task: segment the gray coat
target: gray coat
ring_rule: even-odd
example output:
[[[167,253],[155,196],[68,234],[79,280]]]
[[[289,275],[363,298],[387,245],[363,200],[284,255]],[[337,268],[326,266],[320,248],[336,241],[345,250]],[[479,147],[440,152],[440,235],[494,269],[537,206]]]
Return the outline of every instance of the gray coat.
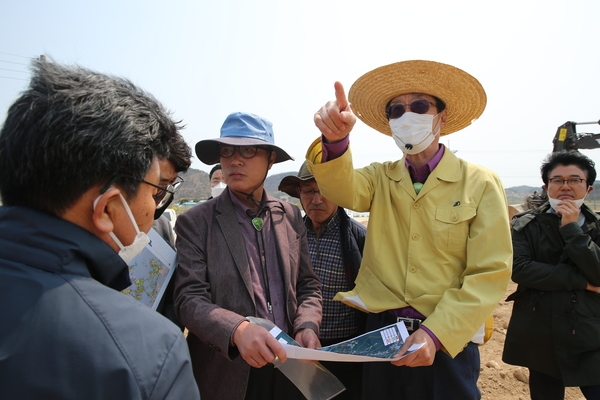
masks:
[[[527,367],[563,380],[565,386],[587,386],[600,384],[600,305],[600,294],[585,290],[587,283],[600,287],[600,218],[586,206],[581,207],[586,219],[582,228],[574,222],[561,228],[559,217],[555,214],[546,212],[550,206],[546,205],[526,213],[513,222],[513,241],[514,255],[512,280],[519,285],[517,291],[509,296],[507,300],[514,300],[513,310],[507,332],[503,356],[503,362]]]
[[[248,258],[228,188],[220,196],[196,206],[179,216],[176,224],[178,259],[175,280],[175,306],[179,319],[189,330],[188,339],[194,372],[203,400],[243,399],[246,391],[250,368],[230,342],[234,330],[245,316],[256,316],[256,311]],[[268,200],[278,202],[285,212],[271,214],[281,272],[284,283],[286,311],[289,326],[293,328],[292,336],[299,330],[305,328],[312,329],[318,334],[321,317],[321,304],[320,283],[312,269],[304,225],[298,208],[269,196]]]

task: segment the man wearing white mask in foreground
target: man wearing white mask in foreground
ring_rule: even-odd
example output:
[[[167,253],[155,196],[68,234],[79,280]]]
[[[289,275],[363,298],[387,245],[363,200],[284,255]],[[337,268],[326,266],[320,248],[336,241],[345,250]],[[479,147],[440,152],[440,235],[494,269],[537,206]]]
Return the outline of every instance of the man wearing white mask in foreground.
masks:
[[[354,290],[338,293],[334,299],[368,312],[367,331],[401,321],[405,323],[410,335],[398,354],[403,354],[410,345],[424,342],[424,347],[393,363],[365,363],[363,397],[373,399],[480,399],[481,394],[477,386],[480,365],[478,344],[484,342],[477,333],[505,293],[511,272],[512,252],[506,200],[502,184],[494,172],[459,159],[439,142],[440,136],[452,133],[466,127],[484,111],[487,95],[474,77],[452,66],[430,61],[406,61],[380,67],[360,77],[350,88],[348,101],[341,83],[335,82],[336,100],[329,102],[315,114],[314,121],[323,135],[311,145],[305,157],[324,197],[343,207],[370,214],[362,262]],[[356,121],[356,116],[377,131],[393,137],[405,157],[397,161],[373,164],[354,170],[348,136]]]
[[[0,192],[4,204],[0,209],[0,300],[5,306],[0,314],[0,396],[4,399],[109,399],[118,400],[151,399],[200,399],[194,380],[189,353],[183,334],[175,325],[145,305],[119,292],[131,285],[128,263],[146,246],[154,215],[168,189],[160,184],[160,160],[169,158],[172,147],[185,142],[179,132],[181,128],[158,101],[126,80],[98,73],[79,67],[66,67],[52,62],[34,61],[30,85],[9,109],[0,133]]]
[[[510,364],[529,368],[529,383],[531,398],[547,400],[563,399],[566,386],[579,386],[586,399],[600,399],[600,326],[598,317],[600,313],[600,217],[582,202],[593,189],[596,173],[593,160],[576,151],[552,153],[541,166],[541,176],[550,201],[513,219],[513,236],[514,258],[512,280],[518,284],[518,289],[506,300],[515,300],[504,346],[503,361]]]

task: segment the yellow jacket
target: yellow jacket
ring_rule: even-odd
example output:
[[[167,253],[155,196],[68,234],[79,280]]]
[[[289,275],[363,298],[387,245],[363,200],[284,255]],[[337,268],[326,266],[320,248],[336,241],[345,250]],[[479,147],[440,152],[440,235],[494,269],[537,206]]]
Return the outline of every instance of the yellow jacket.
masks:
[[[307,151],[308,167],[317,180],[320,190],[327,199],[343,207],[361,212],[370,212],[362,263],[353,291],[338,293],[334,299],[368,312],[377,312],[411,306],[428,318],[423,324],[436,335],[448,353],[453,357],[460,352],[486,320],[505,293],[511,274],[512,250],[506,198],[501,181],[494,172],[460,159],[446,149],[440,162],[431,173],[419,194],[415,193],[410,176],[403,159],[394,162],[374,163],[364,168],[354,170],[350,149],[336,159],[321,164],[321,142],[318,138]]]

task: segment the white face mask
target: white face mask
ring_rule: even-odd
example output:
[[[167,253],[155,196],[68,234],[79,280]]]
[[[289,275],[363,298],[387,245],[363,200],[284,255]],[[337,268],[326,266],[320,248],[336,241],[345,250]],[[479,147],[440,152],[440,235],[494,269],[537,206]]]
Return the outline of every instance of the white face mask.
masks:
[[[213,198],[216,197],[218,197],[224,190],[227,186],[224,182],[219,182],[217,185],[211,188],[211,194]]]
[[[550,206],[555,210],[557,209],[559,202],[560,204],[563,200],[551,198],[550,197],[548,198]],[[581,207],[584,203],[584,201],[587,194],[584,198],[581,199],[573,200],[578,208],[582,208]]]
[[[412,155],[419,153],[427,148],[433,142],[440,129],[434,134],[432,134],[433,126],[433,121],[434,115],[428,114],[418,114],[411,112],[405,112],[400,118],[388,120],[392,133],[392,135],[398,147],[406,154]]]
[[[127,264],[140,253],[150,241],[146,233],[140,231],[133,215],[126,201],[123,196],[119,194],[126,211],[137,233],[133,242],[129,246],[124,246],[120,240],[116,236],[113,232],[109,232],[109,235],[120,248],[119,255]],[[94,210],[100,197],[100,196],[94,201]]]

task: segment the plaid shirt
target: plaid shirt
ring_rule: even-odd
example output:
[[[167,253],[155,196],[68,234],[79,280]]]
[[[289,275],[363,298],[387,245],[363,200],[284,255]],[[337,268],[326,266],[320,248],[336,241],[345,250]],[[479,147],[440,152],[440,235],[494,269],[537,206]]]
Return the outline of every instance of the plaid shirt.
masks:
[[[320,339],[328,340],[355,336],[358,330],[358,324],[356,312],[350,307],[338,301],[332,300],[337,292],[350,290],[351,286],[346,271],[342,255],[340,224],[340,216],[336,213],[322,230],[319,237],[314,231],[307,217],[307,231],[308,242],[313,269],[316,274],[322,282],[323,314],[320,332]]]

